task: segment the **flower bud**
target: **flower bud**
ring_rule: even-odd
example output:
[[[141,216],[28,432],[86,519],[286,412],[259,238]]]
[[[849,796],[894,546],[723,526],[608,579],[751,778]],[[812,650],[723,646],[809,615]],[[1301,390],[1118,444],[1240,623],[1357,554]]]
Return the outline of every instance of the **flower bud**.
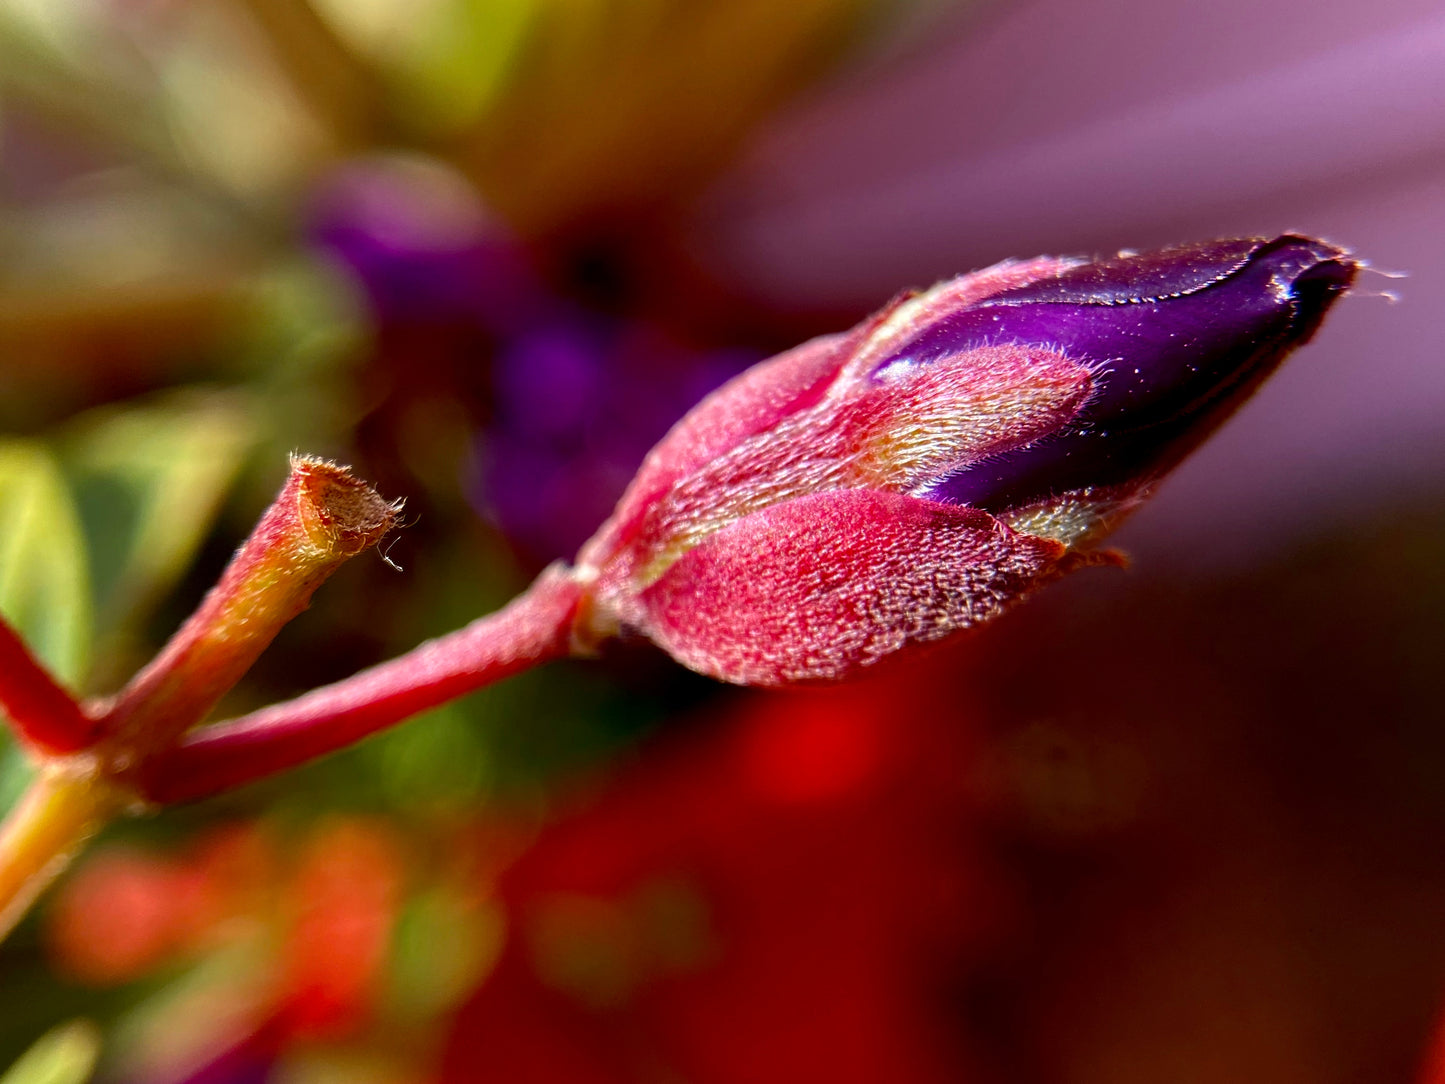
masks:
[[[577,633],[585,640],[623,629],[640,630],[694,670],[748,685],[839,678],[912,642],[929,641],[989,618],[1035,587],[1099,556],[1089,549],[1317,327],[1334,298],[1349,287],[1358,265],[1342,250],[1305,237],[1285,237],[1219,241],[1094,262],[1050,258],[1003,264],[897,300],[850,332],[813,341],[750,369],[698,405],[651,453],[610,519],[579,555],[579,573],[593,584]]]

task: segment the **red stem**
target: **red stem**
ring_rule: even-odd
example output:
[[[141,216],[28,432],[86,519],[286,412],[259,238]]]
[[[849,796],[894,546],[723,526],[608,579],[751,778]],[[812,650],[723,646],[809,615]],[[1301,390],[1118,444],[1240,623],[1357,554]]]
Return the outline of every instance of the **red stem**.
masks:
[[[538,664],[572,654],[572,622],[584,589],[568,572],[554,566],[508,606],[453,633],[424,644],[402,656],[290,701],[192,732],[169,751],[158,753],[144,765],[139,785],[145,797],[161,804],[192,800],[249,782],[342,748],[402,720]]]
[[[83,710],[77,702],[45,669],[34,657],[16,632],[0,618],[0,704],[21,740],[40,751],[51,754],[73,753],[88,746],[94,738],[98,726]]]
[[[375,544],[394,524],[397,509],[345,468],[316,458],[293,456],[287,481],[195,612],[186,620],[156,657],[113,699],[98,722],[114,755],[124,762],[139,762],[173,745],[186,730],[201,720],[247,671],[285,625],[307,607],[314,592],[347,560]]]

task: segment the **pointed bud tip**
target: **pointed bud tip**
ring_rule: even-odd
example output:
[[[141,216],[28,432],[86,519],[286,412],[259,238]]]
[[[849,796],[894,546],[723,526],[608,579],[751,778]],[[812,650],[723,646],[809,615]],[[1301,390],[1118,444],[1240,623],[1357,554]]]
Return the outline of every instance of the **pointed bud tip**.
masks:
[[[1003,291],[986,300],[989,305],[1019,305],[1038,302],[1067,304],[1110,305],[1162,302],[1199,293],[1256,264],[1272,269],[1278,289],[1287,294],[1339,293],[1353,281],[1357,265],[1346,249],[1295,233],[1271,238],[1234,238],[1182,244],[1144,253],[1125,251],[1104,260],[1070,263],[1056,273]]]
[[[994,295],[931,336],[948,335],[956,345],[981,335],[1050,344],[1091,367],[1095,385],[1091,399],[1069,430],[940,481],[927,494],[936,499],[1004,513],[1080,489],[1142,485],[1164,474],[1236,409],[1292,350],[1310,339],[1332,304],[1353,283],[1359,264],[1345,249],[1311,238],[1287,233],[1275,238],[1248,238],[1204,242],[1065,267],[1057,273]]]

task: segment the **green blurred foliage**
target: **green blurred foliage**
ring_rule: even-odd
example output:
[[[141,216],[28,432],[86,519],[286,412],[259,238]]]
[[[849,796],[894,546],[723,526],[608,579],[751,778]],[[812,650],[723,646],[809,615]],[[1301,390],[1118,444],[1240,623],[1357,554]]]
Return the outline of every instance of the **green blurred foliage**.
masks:
[[[75,685],[84,675],[89,664],[93,618],[88,557],[75,504],[56,458],[43,443],[25,440],[10,440],[0,443],[0,611],[20,631],[40,659],[63,681]]]
[[[457,889],[443,885],[423,891],[408,900],[396,923],[386,997],[396,1018],[424,1024],[456,1008],[491,968],[502,950],[505,934],[505,920],[498,905],[486,906],[479,916],[469,907]]]
[[[254,412],[242,394],[187,390],[153,402],[100,408],[75,420],[60,439],[62,454],[88,546],[91,588],[97,626],[110,638],[101,656],[109,663],[126,656],[123,640],[184,573],[212,524],[246,457],[256,442]],[[126,675],[112,672],[103,676],[102,685],[114,685]]]
[[[36,654],[59,678],[74,687],[86,670],[90,657],[93,619],[89,580],[89,563],[74,502],[54,456],[41,442],[22,440],[0,441],[0,612],[25,638]],[[0,802],[8,810],[30,779],[29,764],[6,728],[0,732]]]
[[[86,1021],[75,1021],[58,1026],[43,1036],[0,1078],[0,1084],[82,1084],[91,1078],[100,1052],[100,1034],[94,1025]]]

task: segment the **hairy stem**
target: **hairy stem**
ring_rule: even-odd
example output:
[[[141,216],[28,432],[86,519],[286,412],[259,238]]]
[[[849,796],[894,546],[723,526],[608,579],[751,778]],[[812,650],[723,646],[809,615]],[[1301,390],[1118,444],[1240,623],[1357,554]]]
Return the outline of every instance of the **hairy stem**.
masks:
[[[317,459],[295,458],[285,486],[200,606],[150,664],[121,691],[99,720],[104,737],[103,757],[116,763],[106,769],[121,772],[172,745],[186,729],[197,723],[252,665],[282,627],[307,606],[315,590],[345,561],[374,544],[394,524],[396,509],[345,469]]]
[[[572,623],[584,589],[568,571],[555,565],[508,606],[453,633],[424,644],[405,655],[290,701],[188,734],[178,745],[149,759],[138,774],[136,784],[145,798],[161,804],[192,800],[255,780],[339,749],[412,716],[541,663],[572,654]]]
[[[12,629],[0,621],[0,703],[22,739],[40,757],[39,775],[0,829],[0,938],[88,837],[135,798],[129,780],[144,775],[153,759],[167,752],[233,686],[287,622],[305,608],[315,590],[345,561],[375,544],[393,525],[398,510],[344,468],[318,459],[293,457],[288,481],[207,597],[161,652],[110,702],[88,713],[44,671]]]

